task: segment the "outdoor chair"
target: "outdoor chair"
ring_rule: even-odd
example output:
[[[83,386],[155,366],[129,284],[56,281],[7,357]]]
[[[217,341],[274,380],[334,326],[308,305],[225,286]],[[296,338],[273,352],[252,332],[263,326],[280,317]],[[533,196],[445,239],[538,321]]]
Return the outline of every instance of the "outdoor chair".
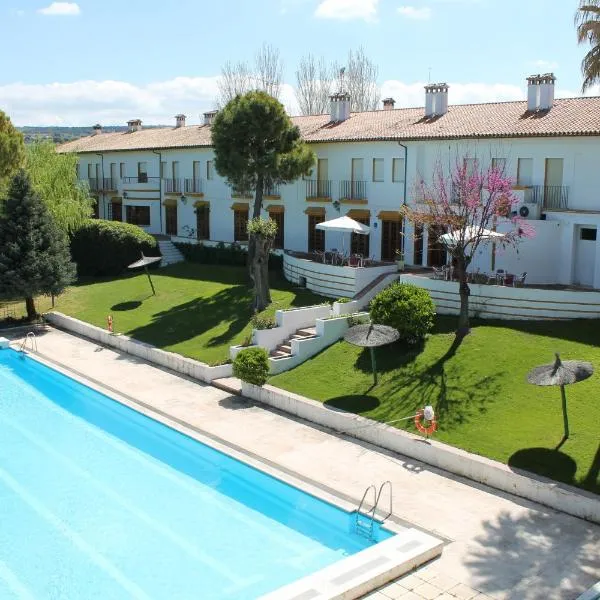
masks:
[[[433,278],[436,279],[445,279],[445,268],[443,267],[440,268],[433,266]]]
[[[497,269],[496,272],[488,276],[488,280],[487,282],[488,284],[493,283],[496,285],[498,285],[502,283],[504,279],[506,273],[504,269]]]
[[[322,263],[326,263],[326,254],[324,251],[317,250],[315,253],[317,261]]]

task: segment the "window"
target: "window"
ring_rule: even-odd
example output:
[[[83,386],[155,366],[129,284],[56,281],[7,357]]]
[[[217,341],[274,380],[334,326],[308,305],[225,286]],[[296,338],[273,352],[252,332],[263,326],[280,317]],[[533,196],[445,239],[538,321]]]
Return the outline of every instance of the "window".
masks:
[[[396,260],[396,252],[402,249],[402,234],[403,222],[399,217],[398,219],[390,220],[385,219],[381,221],[381,259],[385,261],[392,261]]]
[[[115,163],[110,163],[110,176],[112,181],[110,182],[114,185],[116,185],[117,175],[117,164]]]
[[[198,240],[210,240],[210,209],[208,205],[204,206],[198,206],[196,209],[196,234]]]
[[[545,166],[545,186],[550,187],[561,187],[563,184],[563,173],[564,167],[562,158],[547,158]]]
[[[92,163],[89,163],[88,166],[88,179],[95,179],[96,177],[96,165]]]
[[[119,166],[120,171],[120,178],[122,179],[126,177],[126,164],[123,162],[121,162]]]
[[[324,251],[325,247],[325,232],[316,228],[316,225],[324,221],[326,219],[321,215],[308,215],[308,252]]]
[[[126,221],[131,224],[134,224],[140,226],[150,226],[150,206],[130,206],[132,205],[126,207]]]
[[[384,182],[384,159],[380,158],[373,158],[372,177],[373,182]]]
[[[423,225],[419,224],[414,225],[413,242],[414,242],[413,249],[414,255],[413,260],[414,265],[423,265]]]
[[[359,158],[353,158],[351,164],[351,177],[352,181],[364,181],[364,163],[363,159]]]
[[[145,162],[138,162],[138,183],[147,183],[148,181],[147,167],[147,163]]]
[[[179,162],[177,161],[173,161],[172,164],[172,179],[176,181],[179,177],[179,172],[180,174],[179,167]]]
[[[247,227],[249,214],[249,210],[246,206],[246,208],[238,208],[234,210],[234,241],[248,241],[248,234]]]
[[[80,165],[78,162],[75,166],[76,176],[77,179],[80,179]]]
[[[403,183],[405,180],[405,162],[403,158],[394,158],[392,164],[392,181],[398,183]]]
[[[597,237],[597,229],[595,228],[581,228],[580,231],[580,240],[589,241],[596,241]]]
[[[206,164],[206,180],[210,180],[214,179],[214,165],[212,160],[208,160]]]
[[[530,158],[518,158],[517,177],[517,185],[523,187],[528,187],[533,185],[533,160]]]
[[[277,232],[273,242],[273,248],[282,249],[284,248],[284,236],[285,232],[284,225],[284,212],[280,210],[274,211],[269,211],[269,218],[276,222],[277,228]]]
[[[351,254],[359,254],[364,257],[369,257],[370,245],[369,243],[370,239],[370,235],[364,235],[352,233],[351,236]],[[363,218],[359,217],[353,219],[367,226],[370,226],[370,219],[367,217]]]
[[[162,161],[160,164],[160,177],[162,178],[166,178],[167,168],[167,163],[166,161]]]
[[[200,171],[200,161],[193,161],[193,178],[197,180],[201,178]]]
[[[500,172],[503,176],[506,172],[506,159],[504,158],[492,158],[491,164],[492,168],[493,169]]]

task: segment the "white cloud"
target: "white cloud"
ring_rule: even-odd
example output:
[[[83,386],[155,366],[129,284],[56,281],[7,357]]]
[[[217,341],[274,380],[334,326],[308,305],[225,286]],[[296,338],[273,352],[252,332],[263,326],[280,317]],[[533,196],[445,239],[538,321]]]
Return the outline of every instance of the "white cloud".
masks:
[[[315,16],[319,18],[342,20],[351,20],[356,19],[368,21],[372,21],[376,20],[379,0],[322,0],[315,11]]]
[[[431,18],[432,14],[431,8],[426,6],[419,8],[412,6],[400,6],[397,10],[398,13],[404,17],[414,20],[427,20]]]
[[[44,15],[51,16],[78,16],[81,12],[79,5],[77,3],[69,2],[53,2],[48,6],[40,9],[39,8],[37,12]]]
[[[531,61],[530,65],[540,70],[550,71],[558,68],[559,64],[554,61],[541,60]]]

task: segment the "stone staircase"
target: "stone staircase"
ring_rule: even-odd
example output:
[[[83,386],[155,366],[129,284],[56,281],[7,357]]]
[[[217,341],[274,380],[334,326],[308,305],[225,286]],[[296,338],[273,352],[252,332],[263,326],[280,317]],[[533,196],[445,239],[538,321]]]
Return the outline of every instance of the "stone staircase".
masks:
[[[275,350],[271,351],[270,356],[273,360],[277,360],[287,358],[291,356],[291,342],[293,339],[304,340],[312,339],[317,337],[316,330],[315,326],[299,329],[286,340],[277,346]]]
[[[160,264],[161,268],[162,267],[181,262],[185,260],[183,255],[171,241],[170,239],[157,239],[160,251],[163,258]]]

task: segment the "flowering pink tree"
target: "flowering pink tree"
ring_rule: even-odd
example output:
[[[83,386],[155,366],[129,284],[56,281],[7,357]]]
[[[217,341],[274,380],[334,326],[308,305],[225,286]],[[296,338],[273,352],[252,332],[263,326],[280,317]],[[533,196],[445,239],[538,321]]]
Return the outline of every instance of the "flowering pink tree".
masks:
[[[417,186],[417,203],[415,207],[405,207],[404,214],[412,222],[423,227],[430,227],[430,231],[446,231],[449,235],[444,243],[448,252],[452,257],[456,275],[459,283],[460,311],[457,335],[464,336],[469,330],[469,303],[470,289],[468,284],[467,271],[480,245],[491,241],[506,246],[516,245],[522,237],[533,237],[534,228],[515,211],[518,200],[512,190],[513,182],[502,169],[492,166],[485,170],[480,169],[476,160],[467,157],[457,161],[453,169],[446,173],[440,162],[435,166],[432,183],[421,181]],[[497,222],[509,222],[512,228],[500,237],[494,234]]]

